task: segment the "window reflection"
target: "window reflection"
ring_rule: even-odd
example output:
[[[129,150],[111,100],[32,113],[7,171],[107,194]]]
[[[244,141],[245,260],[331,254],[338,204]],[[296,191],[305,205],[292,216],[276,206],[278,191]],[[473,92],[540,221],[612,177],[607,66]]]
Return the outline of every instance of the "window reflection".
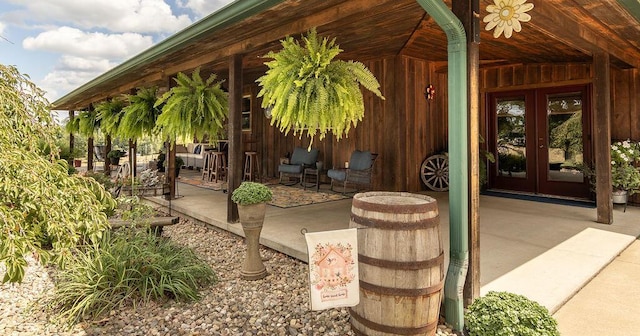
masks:
[[[564,93],[560,95],[547,95],[547,102],[548,148],[548,180],[552,181],[583,182],[584,177],[579,168],[583,161],[583,150],[582,97],[580,93]]]
[[[501,176],[505,176],[526,178],[526,132],[525,109],[525,102],[524,97],[520,98],[516,98],[498,99],[496,106],[497,116],[497,145],[498,157],[497,161],[498,173]]]

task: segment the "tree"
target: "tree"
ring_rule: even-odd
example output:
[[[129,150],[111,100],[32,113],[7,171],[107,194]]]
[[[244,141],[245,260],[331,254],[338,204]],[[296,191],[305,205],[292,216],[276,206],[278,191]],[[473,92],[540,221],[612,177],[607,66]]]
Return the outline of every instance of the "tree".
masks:
[[[115,207],[115,202],[109,193],[92,178],[68,174],[66,161],[60,160],[55,140],[56,127],[43,92],[15,67],[0,64],[0,157],[0,260],[6,267],[2,282],[22,282],[27,262],[24,256],[33,253],[44,263],[51,261],[63,266],[72,249],[83,239],[97,240],[109,226],[105,212]],[[49,148],[48,154],[43,148]]]

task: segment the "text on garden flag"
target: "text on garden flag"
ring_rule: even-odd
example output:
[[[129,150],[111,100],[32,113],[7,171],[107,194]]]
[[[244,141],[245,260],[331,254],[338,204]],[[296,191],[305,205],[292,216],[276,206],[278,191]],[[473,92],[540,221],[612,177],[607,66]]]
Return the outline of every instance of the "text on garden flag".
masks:
[[[357,228],[350,229],[318,232],[305,234],[308,249],[309,261],[310,293],[311,310],[321,310],[336,307],[348,307],[357,305],[359,301],[359,288],[358,265]]]

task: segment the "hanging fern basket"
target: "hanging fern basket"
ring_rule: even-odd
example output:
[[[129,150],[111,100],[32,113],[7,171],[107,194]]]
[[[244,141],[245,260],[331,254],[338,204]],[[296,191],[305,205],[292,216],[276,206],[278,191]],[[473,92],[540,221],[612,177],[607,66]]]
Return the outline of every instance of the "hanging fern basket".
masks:
[[[221,88],[222,81],[216,81],[217,75],[211,74],[206,81],[201,78],[198,67],[190,77],[180,72],[175,79],[177,84],[156,101],[154,107],[162,106],[162,112],[156,121],[156,131],[162,134],[164,138],[168,138],[171,142],[175,142],[176,138],[189,138],[202,139],[206,134],[211,142],[217,140],[224,131],[224,123],[228,114],[228,94]]]
[[[292,130],[294,135],[301,135],[305,132],[312,139],[318,132],[320,141],[331,131],[338,139],[347,136],[349,130],[362,120],[364,113],[364,103],[360,84],[382,99],[384,99],[380,91],[380,85],[373,74],[361,62],[333,60],[342,51],[334,41],[319,37],[314,28],[301,38],[302,44],[290,37],[281,41],[282,51],[270,52],[263,57],[274,59],[265,63],[269,68],[265,74],[257,80],[261,88],[258,97],[263,97],[262,106],[271,110],[271,125],[275,125],[286,134]]]

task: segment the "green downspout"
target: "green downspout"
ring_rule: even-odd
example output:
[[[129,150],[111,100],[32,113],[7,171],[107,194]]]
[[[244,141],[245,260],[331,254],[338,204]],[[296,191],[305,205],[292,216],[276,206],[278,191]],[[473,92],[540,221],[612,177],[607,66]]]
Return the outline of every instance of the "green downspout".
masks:
[[[461,22],[441,0],[416,0],[445,32],[448,39],[448,95],[449,191],[450,245],[450,259],[445,282],[445,315],[446,321],[459,331],[464,327],[463,301],[463,290],[469,262],[468,241],[468,190],[469,186],[468,173],[467,86],[467,45],[465,31]]]

